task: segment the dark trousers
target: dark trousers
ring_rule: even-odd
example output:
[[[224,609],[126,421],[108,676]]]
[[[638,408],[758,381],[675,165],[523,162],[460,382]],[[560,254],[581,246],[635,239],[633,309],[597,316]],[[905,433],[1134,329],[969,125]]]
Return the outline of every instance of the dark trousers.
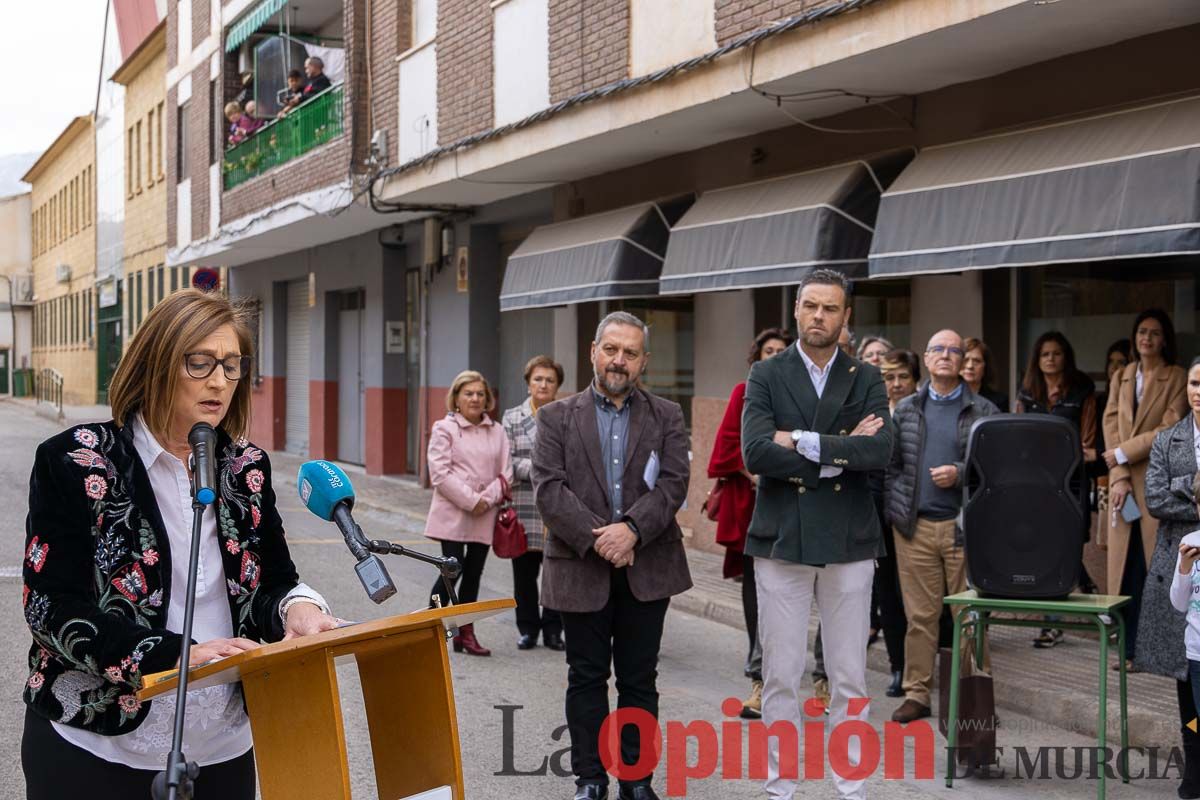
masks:
[[[743,569],[742,596],[744,619],[748,636],[748,653],[744,672],[747,678],[762,681],[762,672],[761,651],[758,647],[758,605],[753,556],[742,555]]]
[[[602,724],[609,714],[608,685],[610,670],[615,672],[619,708],[640,708],[658,717],[657,662],[669,599],[644,602],[633,596],[628,583],[627,570],[612,569],[609,601],[602,610],[594,612],[562,612],[566,644],[566,659],[569,666],[565,710],[572,743],[571,756],[572,768],[578,785],[593,784],[608,785],[608,777],[599,755],[599,737]],[[639,761],[640,737],[636,728],[630,724],[621,731],[620,744],[622,762],[630,766]],[[648,777],[631,783],[650,783]]]
[[[1185,762],[1185,778],[1190,779],[1193,783],[1200,779],[1200,733],[1195,732],[1187,726],[1200,715],[1198,711],[1196,676],[1193,670],[1189,668],[1189,681],[1177,681],[1177,701],[1180,719],[1180,726]],[[1194,662],[1189,662],[1189,667]]]
[[[1119,593],[1130,597],[1131,601],[1121,608],[1120,612],[1124,617],[1126,632],[1126,648],[1124,658],[1131,659],[1135,657],[1142,596],[1147,576],[1147,569],[1144,554],[1139,520],[1132,523],[1130,533],[1124,571],[1121,580]]]
[[[892,672],[904,670],[904,645],[907,628],[907,618],[904,610],[899,581],[897,563],[894,553],[894,530],[887,525],[884,529],[889,554],[876,559],[876,569],[873,585],[874,603],[878,609],[878,628],[882,630]]]
[[[61,800],[65,798],[87,798],[91,800],[143,800],[151,796],[151,784],[158,771],[137,769],[104,760],[62,738],[47,720],[27,708],[21,747],[21,754],[27,800]],[[202,767],[195,783],[195,800],[254,800],[256,780],[253,750],[230,761]]]
[[[543,552],[530,550],[520,557],[512,559],[513,578],[517,625],[520,634],[532,636],[535,640],[540,632],[544,635],[560,634],[562,630],[562,621],[558,611],[540,608],[538,579],[543,559]]]
[[[481,577],[490,547],[485,544],[473,542],[469,543],[448,541],[440,541],[443,557],[455,557],[463,568],[457,581],[456,592],[460,603],[474,602],[478,599]],[[444,606],[449,604],[449,596],[440,575],[432,587],[432,594],[439,595]]]

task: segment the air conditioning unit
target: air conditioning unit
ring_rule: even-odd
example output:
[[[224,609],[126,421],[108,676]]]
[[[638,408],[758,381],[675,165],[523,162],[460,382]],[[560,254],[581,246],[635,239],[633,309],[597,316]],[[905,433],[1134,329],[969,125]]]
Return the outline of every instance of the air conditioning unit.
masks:
[[[59,283],[66,283],[70,281],[72,271],[69,264],[59,264],[56,268],[56,278]]]
[[[29,273],[17,274],[12,277],[12,285],[13,301],[14,305],[32,305],[34,301],[33,279],[33,275]]]

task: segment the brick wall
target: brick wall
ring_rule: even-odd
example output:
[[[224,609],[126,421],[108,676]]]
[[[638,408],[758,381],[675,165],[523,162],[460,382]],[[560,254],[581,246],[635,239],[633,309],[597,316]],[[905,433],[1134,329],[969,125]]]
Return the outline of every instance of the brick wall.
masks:
[[[211,29],[211,11],[210,0],[192,0],[192,39],[193,45],[197,45],[209,36]]]
[[[206,238],[209,230],[210,197],[209,192],[210,160],[210,129],[215,123],[210,114],[210,66],[206,61],[192,72],[192,92],[189,111],[189,152],[188,157],[191,182],[191,210],[192,214],[191,231],[193,241]]]
[[[796,16],[810,9],[822,6],[836,5],[843,0],[715,0],[715,31],[718,44],[722,45],[742,34],[762,28],[778,21]]]
[[[370,100],[367,88],[367,38],[366,34],[368,7],[373,4],[368,0],[347,0],[344,4],[344,36],[346,51],[347,74],[345,79],[346,101],[346,110],[351,141],[351,157],[353,166],[358,167],[365,164],[367,158],[370,138],[372,134],[370,124]]]
[[[167,64],[168,70],[174,68],[178,62],[177,46],[178,42],[178,4],[175,2],[168,2],[167,9],[166,42]]]
[[[350,137],[344,136],[334,142],[314,150],[222,193],[221,222],[225,224],[251,213],[304,193],[335,184],[346,179],[350,156]]]
[[[628,76],[629,20],[629,0],[549,0],[549,36],[550,102],[557,102],[578,93],[623,79]]]
[[[493,14],[489,0],[442,0],[438,3],[437,42],[438,101],[437,115],[439,144],[445,144],[488,129],[493,125],[493,61],[492,56]]]
[[[398,71],[396,58],[412,46],[412,8],[410,0],[370,0],[371,12],[371,51],[370,76],[372,95],[370,106],[371,120],[370,129],[387,131],[389,155],[394,159],[398,143],[397,123],[398,119]]]

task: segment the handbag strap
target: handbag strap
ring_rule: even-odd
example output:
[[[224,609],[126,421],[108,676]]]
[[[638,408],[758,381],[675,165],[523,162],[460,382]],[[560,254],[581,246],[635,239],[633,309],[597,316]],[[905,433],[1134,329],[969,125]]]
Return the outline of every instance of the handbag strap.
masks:
[[[502,501],[506,503],[511,503],[513,498],[512,497],[510,484],[502,474],[498,476],[502,486]]]

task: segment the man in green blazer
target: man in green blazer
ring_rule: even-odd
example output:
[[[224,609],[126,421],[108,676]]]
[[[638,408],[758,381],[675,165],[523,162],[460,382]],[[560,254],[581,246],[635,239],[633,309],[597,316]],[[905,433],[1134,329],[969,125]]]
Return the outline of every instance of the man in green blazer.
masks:
[[[867,719],[865,703],[851,715],[848,708],[851,698],[868,698],[865,673],[870,601],[875,557],[884,554],[882,533],[868,484],[868,473],[888,466],[893,438],[885,387],[878,369],[838,351],[838,338],[850,318],[850,283],[841,273],[817,269],[800,282],[795,310],[800,338],[795,346],[753,366],[748,379],[742,423],[743,458],[748,471],[759,477],[756,505],[747,538],[746,553],[755,557],[764,670],[763,722],[788,722],[801,732],[802,685],[807,651],[807,625],[814,596],[821,616],[826,671],[831,683],[831,728],[848,719]],[[771,798],[793,798],[797,782],[779,773],[778,738],[770,746],[766,789]],[[833,775],[841,798],[865,798],[864,782]],[[851,764],[859,763],[859,741],[851,739],[848,756]]]

